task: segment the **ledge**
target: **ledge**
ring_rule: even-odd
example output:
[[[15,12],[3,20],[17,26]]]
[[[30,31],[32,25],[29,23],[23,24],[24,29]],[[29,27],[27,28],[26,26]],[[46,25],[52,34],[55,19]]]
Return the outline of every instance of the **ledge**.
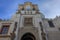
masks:
[[[9,35],[0,34],[0,38],[4,38],[9,37],[11,36]]]

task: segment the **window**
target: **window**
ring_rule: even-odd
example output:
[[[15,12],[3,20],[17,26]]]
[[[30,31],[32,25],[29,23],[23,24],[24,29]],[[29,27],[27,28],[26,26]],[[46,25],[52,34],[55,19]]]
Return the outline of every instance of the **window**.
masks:
[[[60,31],[60,28],[57,29]]]
[[[24,8],[21,9],[24,10]]]
[[[54,27],[54,25],[52,21],[48,21],[50,27]]]
[[[8,33],[9,25],[3,25],[1,30],[0,34],[7,34]]]
[[[43,26],[41,21],[40,23],[41,31],[43,31]]]
[[[24,21],[24,25],[32,25],[32,18],[25,18]]]
[[[35,8],[32,9],[35,10]]]
[[[13,32],[15,32],[17,28],[17,22],[15,22],[15,26]]]
[[[32,8],[28,5],[27,7],[26,5],[26,9],[29,10]]]

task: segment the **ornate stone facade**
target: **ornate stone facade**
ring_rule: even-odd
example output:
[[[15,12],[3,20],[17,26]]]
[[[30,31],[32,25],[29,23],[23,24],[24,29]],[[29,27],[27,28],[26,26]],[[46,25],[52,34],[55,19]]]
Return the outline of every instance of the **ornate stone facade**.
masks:
[[[5,20],[0,20],[0,40],[60,40],[60,17],[57,17],[53,19],[49,19],[45,18],[45,17],[40,11],[39,13],[39,9],[37,5],[38,4],[33,4],[30,2],[25,2],[24,4],[20,4],[18,8],[18,12],[17,10],[16,14],[14,14],[10,20],[7,20],[3,21]]]

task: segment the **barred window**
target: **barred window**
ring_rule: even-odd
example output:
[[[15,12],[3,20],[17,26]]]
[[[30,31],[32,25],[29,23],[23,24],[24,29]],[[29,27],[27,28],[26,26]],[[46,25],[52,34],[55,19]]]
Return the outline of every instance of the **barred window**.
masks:
[[[9,25],[3,25],[1,30],[0,34],[7,34],[8,33]]]

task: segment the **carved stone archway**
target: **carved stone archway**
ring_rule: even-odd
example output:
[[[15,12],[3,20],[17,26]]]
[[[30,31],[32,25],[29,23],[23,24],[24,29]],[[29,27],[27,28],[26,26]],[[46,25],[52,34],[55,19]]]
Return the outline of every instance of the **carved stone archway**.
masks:
[[[29,33],[25,33],[21,38],[21,40],[36,40],[35,36],[33,34]]]

